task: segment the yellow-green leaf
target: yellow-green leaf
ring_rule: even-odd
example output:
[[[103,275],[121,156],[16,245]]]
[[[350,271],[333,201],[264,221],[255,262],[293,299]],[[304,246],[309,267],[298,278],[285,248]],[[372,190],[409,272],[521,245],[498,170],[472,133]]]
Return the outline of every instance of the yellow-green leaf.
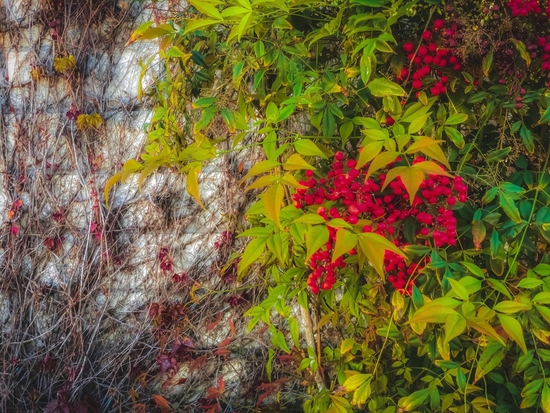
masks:
[[[318,156],[325,159],[328,159],[327,155],[312,141],[308,139],[299,139],[294,142],[294,146],[297,152],[302,155],[307,156]]]
[[[377,141],[366,144],[362,149],[359,155],[357,162],[356,169],[359,169],[372,160],[379,154],[384,145],[384,141]]]
[[[223,20],[223,18],[219,12],[212,3],[204,0],[189,0],[189,3],[195,8],[202,13],[214,19],[219,20]]]
[[[462,334],[467,326],[466,320],[460,314],[456,313],[457,314],[450,314],[446,316],[445,323],[445,337],[444,342],[448,343],[454,338]]]
[[[249,243],[245,249],[242,256],[241,260],[239,264],[238,274],[240,275],[245,269],[258,260],[265,250],[266,246],[267,238],[256,238]]]
[[[498,314],[498,317],[503,328],[509,336],[511,338],[520,346],[524,353],[527,353],[527,349],[524,337],[523,330],[520,323],[514,318],[508,315]]]
[[[332,256],[332,260],[333,262],[339,257],[348,252],[352,249],[357,245],[357,236],[353,233],[345,229],[339,229],[336,234],[336,240]]]
[[[282,164],[278,162],[273,160],[264,160],[254,165],[245,176],[241,179],[240,183],[241,183],[254,176],[268,171],[276,167],[281,165]]]
[[[343,386],[347,392],[350,392],[355,390],[365,383],[366,381],[371,379],[373,375],[369,374],[355,374],[346,379],[346,380],[343,385]]]
[[[405,92],[403,88],[397,84],[385,78],[377,78],[368,83],[368,88],[373,96],[379,97],[392,96],[404,96]]]
[[[319,225],[317,226],[313,226],[305,233],[307,253],[305,262],[309,261],[312,254],[316,252],[328,242],[329,238],[329,231],[325,225]]]
[[[279,177],[274,175],[266,175],[259,178],[253,182],[253,183],[246,187],[245,192],[250,190],[264,187],[270,185],[279,180]]]
[[[526,311],[530,310],[530,306],[526,304],[514,301],[501,301],[494,306],[493,309],[501,313],[509,314],[513,314],[522,311]]]
[[[367,174],[367,178],[375,172],[380,169],[386,166],[390,163],[394,161],[399,156],[399,152],[383,152],[378,155],[374,158],[369,166]]]

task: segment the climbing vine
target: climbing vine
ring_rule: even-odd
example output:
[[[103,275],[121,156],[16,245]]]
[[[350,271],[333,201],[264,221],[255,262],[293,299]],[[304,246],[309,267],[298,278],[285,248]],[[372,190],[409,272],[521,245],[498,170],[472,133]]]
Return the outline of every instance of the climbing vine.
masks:
[[[192,0],[188,13],[161,24],[145,23],[133,35],[130,42],[157,38],[165,75],[141,93],[157,103],[148,130],[148,143],[140,159],[130,161],[106,184],[106,197],[114,184],[137,172],[140,184],[159,167],[175,168],[187,176],[187,190],[202,206],[199,189],[202,166],[218,156],[237,151],[261,151],[262,159],[249,166],[241,181],[245,191],[254,191],[256,201],[247,212],[249,228],[238,236],[249,241],[244,251],[231,255],[227,266],[238,264],[238,278],[260,272],[270,288],[266,299],[248,310],[249,332],[261,324],[269,328],[272,344],[264,378],[279,392],[286,376],[304,379],[304,411],[342,413],[367,409],[371,412],[465,412],[550,411],[550,256],[550,208],[548,158],[550,43],[549,8],[543,1],[337,0],[330,1]],[[141,64],[145,76],[152,59]]]

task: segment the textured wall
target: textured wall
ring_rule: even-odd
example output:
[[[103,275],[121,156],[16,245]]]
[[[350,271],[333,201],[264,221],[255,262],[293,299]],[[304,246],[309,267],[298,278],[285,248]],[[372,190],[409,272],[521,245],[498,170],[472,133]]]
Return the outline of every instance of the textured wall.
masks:
[[[260,365],[253,361],[266,351],[259,339],[244,338],[240,316],[252,297],[240,294],[241,284],[220,277],[219,269],[230,248],[213,249],[214,241],[224,229],[232,230],[245,202],[228,189],[235,186],[238,159],[222,158],[201,175],[201,192],[208,209],[202,211],[184,191],[184,178],[166,170],[152,176],[139,193],[134,180],[116,187],[108,210],[103,203],[103,183],[128,159],[137,156],[146,138],[142,128],[152,114],[146,102],[137,102],[138,59],[147,59],[157,48],[156,42],[139,42],[123,47],[134,28],[144,21],[159,18],[184,6],[178,2],[132,3],[122,1],[0,0],[0,332],[0,411],[40,411],[48,403],[94,399],[102,411],[129,411],[131,404],[130,389],[134,390],[134,401],[148,405],[152,393],[180,394],[177,404],[182,412],[197,404],[205,389],[224,376],[229,406],[251,390],[240,381],[245,375],[250,383]],[[159,341],[147,312],[151,302],[181,303],[187,308],[176,329]],[[177,359],[175,378],[159,373],[158,357],[170,354],[174,342],[188,337],[194,349]],[[67,114],[72,105],[84,113],[100,113],[105,123],[96,130],[80,131]],[[73,54],[78,67],[67,75],[54,72],[53,58]],[[166,247],[173,262],[172,272],[159,270],[159,252]],[[215,354],[221,341],[232,337],[230,354],[223,357]],[[129,370],[152,373],[142,382],[128,379]],[[186,272],[190,278],[184,283],[172,283],[171,274]],[[192,364],[201,355],[207,355],[198,375]],[[33,78],[30,71],[38,67],[41,75]]]

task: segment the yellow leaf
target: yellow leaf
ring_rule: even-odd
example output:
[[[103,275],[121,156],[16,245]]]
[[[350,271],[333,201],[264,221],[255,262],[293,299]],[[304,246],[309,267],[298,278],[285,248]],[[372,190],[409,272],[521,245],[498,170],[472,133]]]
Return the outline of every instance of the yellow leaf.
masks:
[[[187,191],[191,196],[195,198],[195,199],[204,210],[205,208],[200,198],[199,188],[198,183],[198,175],[201,169],[200,166],[189,170],[187,175],[186,186]]]
[[[432,174],[445,176],[450,177],[452,177],[452,175],[445,171],[441,169],[441,167],[435,163],[431,161],[423,161],[425,162],[420,162],[414,165],[415,168],[420,169],[427,174]]]
[[[467,324],[471,327],[483,334],[487,335],[487,336],[492,338],[504,345],[504,342],[502,338],[488,322],[475,318],[471,319],[467,319]]]
[[[430,146],[427,146],[419,150],[421,151],[421,152],[444,165],[449,169],[451,169],[451,168],[443,151],[440,146],[441,145],[434,145]]]
[[[294,176],[288,173],[287,173],[281,178],[281,182],[288,186],[290,186],[294,188],[303,189],[307,189],[308,187],[299,183]]]
[[[106,203],[107,208],[109,205],[109,192],[112,187],[122,179],[123,173],[124,172],[118,172],[108,179],[105,185],[104,192]]]
[[[263,196],[263,201],[265,209],[267,214],[275,223],[278,227],[282,229],[280,221],[280,211],[282,207],[282,203],[284,198],[284,188],[280,183],[276,183],[278,184],[273,185],[267,189]]]
[[[407,190],[409,197],[410,204],[412,205],[415,196],[418,190],[420,185],[424,180],[425,176],[424,172],[420,169],[416,168],[416,165],[411,167],[406,167],[406,170],[400,173],[399,175],[403,184]]]
[[[315,170],[315,168],[306,162],[300,155],[295,153],[295,154],[291,155],[288,159],[283,166],[285,170],[299,170],[304,169]]]
[[[73,55],[69,55],[69,56],[54,58],[54,68],[56,72],[63,73],[67,73],[75,69],[76,67],[76,61]]]
[[[407,149],[406,153],[409,154],[414,154],[415,152],[422,151],[424,148],[436,145],[437,146],[441,143],[445,142],[441,140],[435,140],[429,137],[421,137],[418,139],[416,139],[414,143]]]
[[[389,250],[404,257],[404,253],[384,237],[378,234],[372,233],[362,233],[357,236],[361,254],[365,255],[370,263],[379,275],[383,277],[384,276],[383,265],[385,251]]]

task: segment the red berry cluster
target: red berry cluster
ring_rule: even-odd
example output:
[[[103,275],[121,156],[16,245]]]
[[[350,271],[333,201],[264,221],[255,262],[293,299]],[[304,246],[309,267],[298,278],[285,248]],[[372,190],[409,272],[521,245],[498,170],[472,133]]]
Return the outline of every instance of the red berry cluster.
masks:
[[[511,10],[511,12],[514,17],[523,16],[528,16],[529,14],[533,14],[538,15],[542,13],[542,8],[538,0],[509,0],[506,4]],[[546,14],[550,16],[550,7],[547,6],[545,10]]]
[[[403,230],[404,221],[411,216],[416,221],[417,233],[417,242],[424,244],[429,243],[431,238],[436,247],[456,244],[456,225],[457,221],[451,208],[458,202],[465,202],[467,198],[467,187],[463,182],[461,177],[450,178],[438,175],[432,175],[420,184],[420,188],[411,205],[405,186],[399,178],[391,182],[386,189],[382,191],[386,176],[383,172],[365,180],[367,165],[356,170],[357,162],[353,159],[346,160],[343,152],[337,152],[326,178],[315,179],[312,171],[306,171],[306,179],[299,182],[308,189],[298,189],[293,196],[295,208],[317,207],[317,214],[327,220],[331,218],[341,218],[351,225],[359,225],[363,232],[373,232],[388,238],[397,246],[407,245],[404,239]],[[337,229],[329,227],[329,242],[311,256],[309,266],[313,270],[308,279],[308,285],[313,293],[332,288],[337,278],[337,271],[346,267],[343,256],[332,262],[331,258],[336,238]],[[421,267],[418,263],[411,263],[408,268],[401,257],[386,253],[386,271],[391,275],[388,279],[395,287],[406,292],[412,288],[413,281]],[[425,161],[424,157],[417,157],[412,164]],[[371,225],[364,225],[360,220],[372,221]],[[348,255],[355,255],[357,251],[351,250]]]
[[[159,263],[161,270],[166,273],[171,272],[172,272],[173,268],[173,261],[171,258],[167,247],[162,247],[160,250],[158,255]]]
[[[422,33],[422,43],[417,47],[411,42],[407,42],[403,45],[403,49],[407,54],[408,60],[412,62],[412,69],[410,73],[408,68],[402,68],[397,80],[402,81],[412,78],[412,87],[415,89],[420,89],[425,86],[423,79],[433,74],[437,77],[434,85],[430,89],[430,93],[434,96],[446,93],[446,86],[449,77],[443,74],[443,69],[451,67],[454,71],[460,71],[462,67],[460,59],[454,54],[453,50],[446,48],[442,48],[432,41],[432,32],[427,30]],[[434,30],[439,31],[444,27],[444,20],[436,20],[434,23]]]
[[[214,244],[214,248],[217,250],[218,249],[224,245],[231,245],[231,244],[233,240],[233,235],[234,234],[229,231],[223,231],[219,237],[217,239]]]
[[[527,51],[530,52],[531,59],[541,58],[542,62],[541,67],[544,71],[550,71],[550,34],[545,36],[541,36],[526,42]]]

